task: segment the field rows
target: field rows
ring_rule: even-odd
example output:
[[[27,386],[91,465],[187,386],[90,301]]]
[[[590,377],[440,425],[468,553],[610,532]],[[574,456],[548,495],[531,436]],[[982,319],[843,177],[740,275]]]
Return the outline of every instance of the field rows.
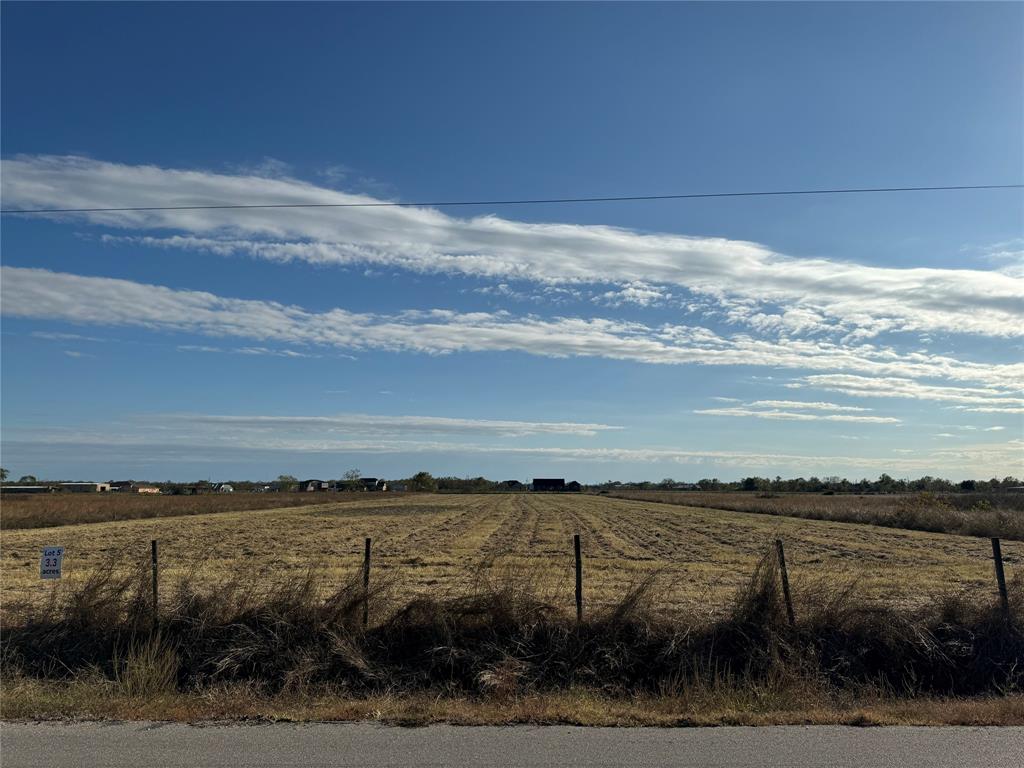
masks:
[[[670,606],[718,611],[745,580],[776,535],[784,538],[792,577],[797,587],[820,580],[834,584],[854,579],[871,599],[916,604],[945,589],[965,589],[987,597],[993,592],[990,546],[985,539],[669,505],[594,496],[509,494],[470,496],[418,495],[393,498],[378,496],[305,507],[62,526],[48,529],[6,530],[0,534],[0,567],[5,601],[42,595],[54,585],[38,581],[39,548],[55,544],[66,546],[65,580],[78,581],[109,557],[140,560],[148,556],[149,539],[160,539],[162,579],[171,580],[186,575],[212,582],[235,575],[266,585],[313,567],[322,571],[325,586],[350,577],[361,563],[364,536],[374,539],[374,577],[394,581],[403,594],[464,588],[478,578],[483,562],[502,573],[507,568],[537,579],[554,599],[572,604],[572,534],[581,533],[585,560],[585,590],[589,606],[610,601],[641,575],[659,570],[670,585],[665,594]],[[1024,556],[1024,543],[1003,543],[1010,576]]]

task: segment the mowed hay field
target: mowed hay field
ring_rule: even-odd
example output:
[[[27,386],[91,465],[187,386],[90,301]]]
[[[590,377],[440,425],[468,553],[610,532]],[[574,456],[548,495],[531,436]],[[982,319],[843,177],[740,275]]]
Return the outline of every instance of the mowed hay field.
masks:
[[[185,576],[210,584],[237,577],[259,586],[281,583],[314,567],[328,590],[352,578],[361,564],[365,536],[373,539],[373,580],[390,583],[393,599],[468,590],[485,573],[536,579],[551,601],[573,607],[573,533],[582,534],[585,603],[589,611],[610,603],[649,572],[660,571],[664,583],[658,591],[664,610],[680,609],[715,614],[723,611],[777,536],[784,540],[791,581],[803,593],[856,580],[858,591],[873,601],[917,606],[944,592],[965,590],[991,601],[995,593],[990,545],[987,539],[671,505],[588,495],[503,494],[481,495],[374,495],[302,507],[59,526],[43,529],[5,530],[0,533],[0,569],[5,603],[43,595],[60,586],[38,580],[39,554],[42,546],[65,546],[64,582],[82,582],[93,569],[116,557],[126,568],[148,560],[150,539],[159,539],[161,580],[168,585]],[[1024,542],[1006,541],[1002,547],[1010,579],[1024,557]]]

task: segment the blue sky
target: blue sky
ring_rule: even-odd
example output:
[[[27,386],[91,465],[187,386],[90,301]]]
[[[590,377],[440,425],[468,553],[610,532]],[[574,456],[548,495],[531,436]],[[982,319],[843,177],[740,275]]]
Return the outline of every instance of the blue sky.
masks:
[[[416,472],[518,478],[555,474],[584,480],[818,475],[990,477],[1024,473],[1024,200],[1019,190],[554,205],[147,212],[3,217],[3,465],[15,474],[84,479],[311,476],[336,477],[352,467],[387,478]],[[1020,183],[1024,177],[1024,7],[1018,4],[764,4],[552,5],[3,5],[3,208],[159,206],[223,203],[467,200],[836,187]]]

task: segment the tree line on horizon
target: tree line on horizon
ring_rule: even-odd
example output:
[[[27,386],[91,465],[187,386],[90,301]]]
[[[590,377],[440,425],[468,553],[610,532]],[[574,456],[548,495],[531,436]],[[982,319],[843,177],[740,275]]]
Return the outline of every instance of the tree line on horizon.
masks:
[[[793,493],[799,492],[834,493],[915,493],[995,492],[1024,488],[1024,481],[1014,476],[984,480],[969,479],[958,482],[928,475],[915,479],[895,478],[884,472],[877,480],[862,479],[854,481],[838,476],[789,478],[749,476],[733,481],[723,481],[716,478],[704,478],[694,483],[665,478],[660,481],[626,481],[610,480],[600,483],[583,485],[586,490],[608,491],[617,490],[734,491]],[[397,484],[409,491],[453,493],[481,493],[509,490],[516,481],[495,481],[481,476],[463,478],[448,476],[434,477],[430,472],[420,471],[407,478],[387,479],[388,484]],[[281,491],[297,491],[301,481],[293,475],[281,474],[273,481],[232,480],[227,482],[240,492],[261,490],[269,486]],[[205,479],[192,482],[158,481],[150,483],[172,493],[185,487],[213,489],[220,484]],[[351,468],[336,480],[328,480],[341,488],[356,489],[360,487],[361,472]],[[61,480],[41,480],[32,475],[22,475],[14,484],[57,483]],[[0,481],[8,482],[8,471],[0,467]]]

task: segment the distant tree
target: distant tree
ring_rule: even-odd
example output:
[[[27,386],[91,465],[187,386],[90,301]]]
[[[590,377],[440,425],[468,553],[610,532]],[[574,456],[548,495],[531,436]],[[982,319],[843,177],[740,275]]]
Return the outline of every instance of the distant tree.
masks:
[[[343,473],[342,485],[345,489],[351,491],[358,490],[361,484],[360,483],[361,473],[359,469],[352,468]]]
[[[0,467],[0,482],[1,482],[7,479],[8,475],[8,471],[4,468]]]
[[[415,491],[432,492],[437,492],[437,482],[431,474],[424,471],[416,473],[408,482],[409,490]]]
[[[278,476],[276,481],[281,490],[289,491],[297,489],[298,479],[292,475],[282,474]]]
[[[18,483],[32,483],[37,482],[37,478],[32,475],[24,475],[19,478]]]

